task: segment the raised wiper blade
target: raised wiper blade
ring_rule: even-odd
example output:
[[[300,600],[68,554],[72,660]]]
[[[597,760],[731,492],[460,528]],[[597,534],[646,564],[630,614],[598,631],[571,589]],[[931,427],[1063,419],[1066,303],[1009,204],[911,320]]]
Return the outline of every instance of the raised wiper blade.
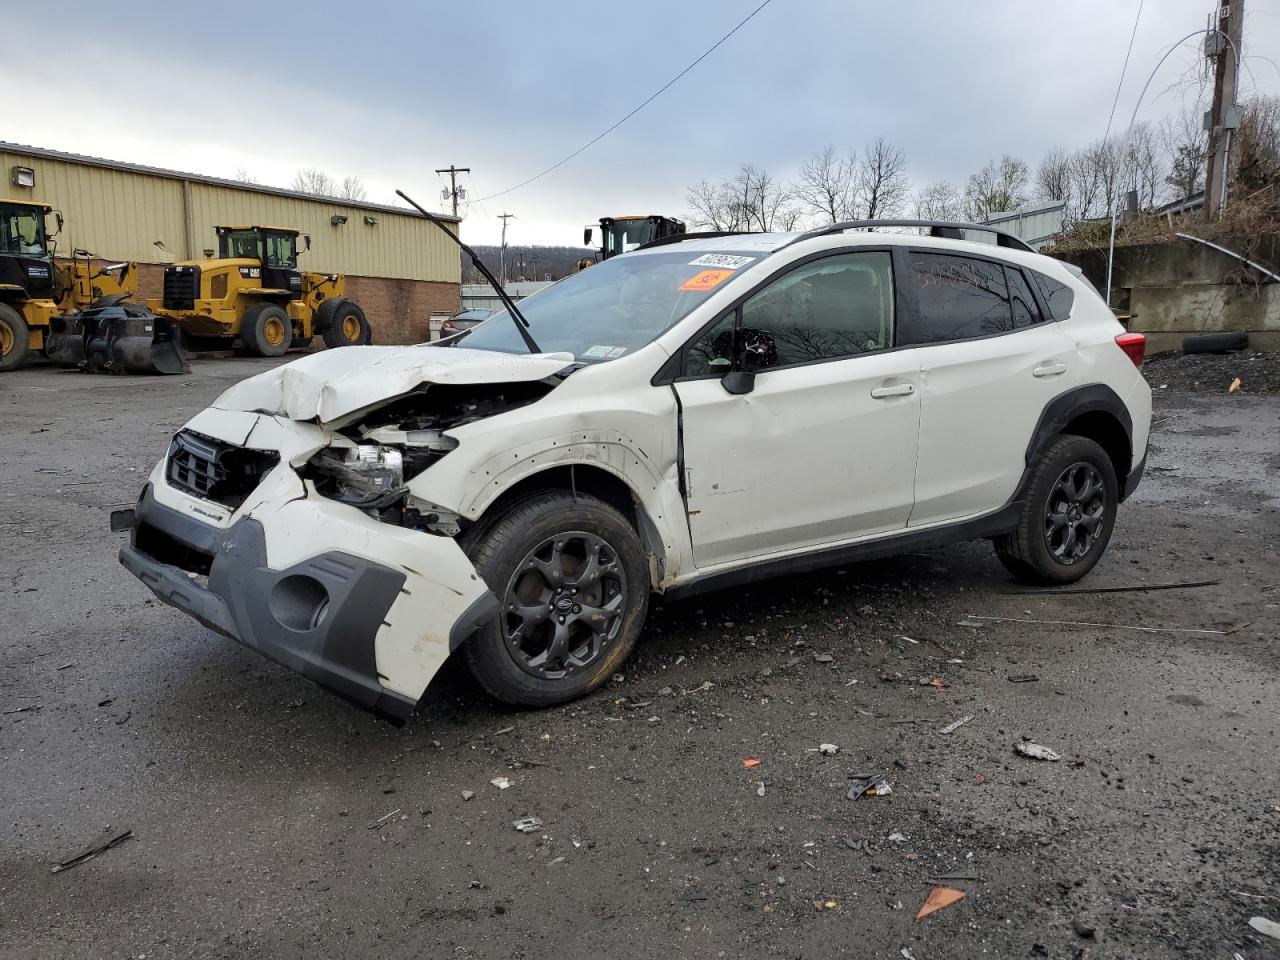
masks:
[[[485,279],[491,284],[506,308],[516,326],[517,330],[530,353],[541,353],[540,349],[529,332],[529,324],[497,279],[474,251],[458,237],[439,219],[417,203],[401,190],[397,189],[396,193],[436,226],[470,257],[473,264]]]

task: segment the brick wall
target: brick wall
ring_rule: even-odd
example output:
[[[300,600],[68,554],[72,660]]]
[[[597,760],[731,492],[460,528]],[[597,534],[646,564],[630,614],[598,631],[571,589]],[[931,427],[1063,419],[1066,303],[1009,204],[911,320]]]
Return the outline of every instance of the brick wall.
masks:
[[[460,286],[452,283],[374,277],[346,276],[346,295],[361,306],[372,328],[372,339],[375,344],[402,344],[423,342],[429,339],[428,320],[433,312],[453,313],[460,309]],[[159,299],[162,295],[164,264],[140,264],[138,298],[143,301],[150,298]]]

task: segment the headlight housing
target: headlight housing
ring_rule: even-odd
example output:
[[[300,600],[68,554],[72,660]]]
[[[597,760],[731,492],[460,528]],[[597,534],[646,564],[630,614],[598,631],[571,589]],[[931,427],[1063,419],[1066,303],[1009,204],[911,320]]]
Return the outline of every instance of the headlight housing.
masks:
[[[400,496],[404,480],[404,458],[401,449],[377,444],[362,444],[353,447],[327,448],[314,456],[309,462],[305,475],[312,479],[320,493],[333,499],[364,508],[382,508]]]

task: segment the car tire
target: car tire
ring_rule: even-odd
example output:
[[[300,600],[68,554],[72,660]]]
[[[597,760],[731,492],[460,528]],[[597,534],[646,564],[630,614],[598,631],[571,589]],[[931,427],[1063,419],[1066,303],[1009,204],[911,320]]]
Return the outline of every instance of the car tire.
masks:
[[[1186,354],[1207,353],[1225,353],[1247,349],[1249,345],[1249,338],[1247,332],[1238,331],[1225,333],[1197,335],[1184,337],[1182,341],[1182,352]]]
[[[996,554],[1007,569],[1021,580],[1046,585],[1070,583],[1081,579],[1094,567],[1107,548],[1114,526],[1118,502],[1118,485],[1114,467],[1107,453],[1093,439],[1063,434],[1046,449],[1033,469],[1016,529],[993,539]]]
[[[369,324],[362,310],[356,303],[344,298],[326,301],[317,312],[320,332],[326,347],[331,348],[358,345],[368,345],[371,341],[371,332]]]
[[[648,565],[637,532],[618,510],[594,497],[547,491],[517,502],[492,522],[470,529],[462,543],[481,577],[499,600],[499,614],[481,627],[460,648],[465,661],[480,686],[493,697],[511,705],[541,707],[572,701],[601,686],[628,657],[638,638],[647,611],[650,588]]]
[[[246,348],[252,353],[265,357],[281,357],[291,346],[293,333],[291,320],[283,307],[273,303],[259,303],[248,308],[243,315],[240,325],[240,336]]]
[[[0,304],[0,372],[6,372],[18,368],[25,360],[29,350],[30,331],[25,319],[18,311],[6,304]]]

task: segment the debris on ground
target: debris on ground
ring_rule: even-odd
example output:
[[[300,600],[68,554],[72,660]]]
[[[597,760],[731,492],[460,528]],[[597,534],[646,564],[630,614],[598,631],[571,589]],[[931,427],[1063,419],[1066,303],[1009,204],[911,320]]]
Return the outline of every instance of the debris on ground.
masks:
[[[1226,636],[1224,631],[1211,629],[1172,627],[1155,627],[1136,625],[1044,619],[980,616],[973,615],[970,619],[984,621],[1043,625],[1072,626],[1111,629],[1123,629],[1157,633],[1175,633]]]
[[[963,891],[951,887],[940,886],[932,889],[915,915],[915,920],[920,920],[932,914],[942,910],[964,899],[966,895]]]
[[[461,790],[461,797],[463,801],[469,801],[474,798],[475,792],[471,790]]]
[[[1142,584],[1045,590],[1023,590],[1010,595],[1046,597],[1048,596],[1079,595],[1130,592],[1144,592],[1198,588],[1221,585],[1222,579],[1164,583],[1158,584]]]
[[[887,837],[887,841],[898,843],[907,842],[908,838],[902,833],[896,830]]]
[[[57,873],[79,865],[95,857],[99,854],[119,844],[132,837],[132,829],[115,830],[108,828],[98,839],[76,855],[52,866],[49,872]]]
[[[1014,683],[1021,683],[1038,682],[1039,678],[1038,675],[1032,674],[1023,674],[1019,675],[1012,675],[1008,677],[1009,682]]]
[[[1280,940],[1280,924],[1267,918],[1259,916],[1253,916],[1248,922],[1249,926],[1258,932],[1273,939]]]
[[[885,774],[877,774],[872,776],[856,778],[846,795],[849,800],[856,800],[864,796],[872,797],[889,795],[892,791],[891,785],[885,778]]]
[[[388,820],[396,815],[401,813],[401,808],[397,808],[380,818],[370,825],[369,829],[374,830],[380,830],[385,825]]]
[[[818,748],[818,752],[823,755],[830,756],[838,754],[839,750],[838,745],[831,743],[821,743]]]
[[[820,911],[825,910],[835,910],[838,906],[838,902],[833,899],[827,899],[815,901],[815,908]]]
[[[757,781],[758,787],[756,793],[758,797],[764,797],[766,793],[766,786],[765,781]]]
[[[1239,377],[1235,377],[1232,381],[1227,391],[1230,395],[1241,391],[1242,383],[1242,379]]]
[[[845,846],[851,850],[856,851],[860,850],[865,854],[869,856],[874,855],[875,851],[870,841],[866,839],[855,840],[845,837],[841,839]]]
[[[941,874],[929,877],[925,882],[931,884],[938,885],[955,882],[981,882],[985,879],[980,875],[969,873],[954,873],[952,874]]]
[[[829,653],[816,653],[813,658],[816,663],[830,663],[834,662],[834,656]]]
[[[1094,939],[1096,934],[1096,930],[1094,926],[1078,919],[1072,921],[1071,926],[1076,935],[1083,939]]]
[[[745,758],[742,762],[743,768],[753,768],[759,766],[761,762],[759,759],[753,758]]]
[[[975,715],[966,715],[942,727],[938,732],[942,735],[949,735],[959,728],[975,719]]]
[[[1062,759],[1060,754],[1045,746],[1026,740],[1022,740],[1014,743],[1014,748],[1017,753],[1033,759],[1055,762]]]
[[[518,831],[524,833],[532,833],[537,831],[542,828],[543,823],[539,817],[527,817],[512,821],[512,826]]]
[[[507,789],[513,785],[513,781],[506,777],[501,776],[493,778],[489,781],[493,786],[501,790]]]

